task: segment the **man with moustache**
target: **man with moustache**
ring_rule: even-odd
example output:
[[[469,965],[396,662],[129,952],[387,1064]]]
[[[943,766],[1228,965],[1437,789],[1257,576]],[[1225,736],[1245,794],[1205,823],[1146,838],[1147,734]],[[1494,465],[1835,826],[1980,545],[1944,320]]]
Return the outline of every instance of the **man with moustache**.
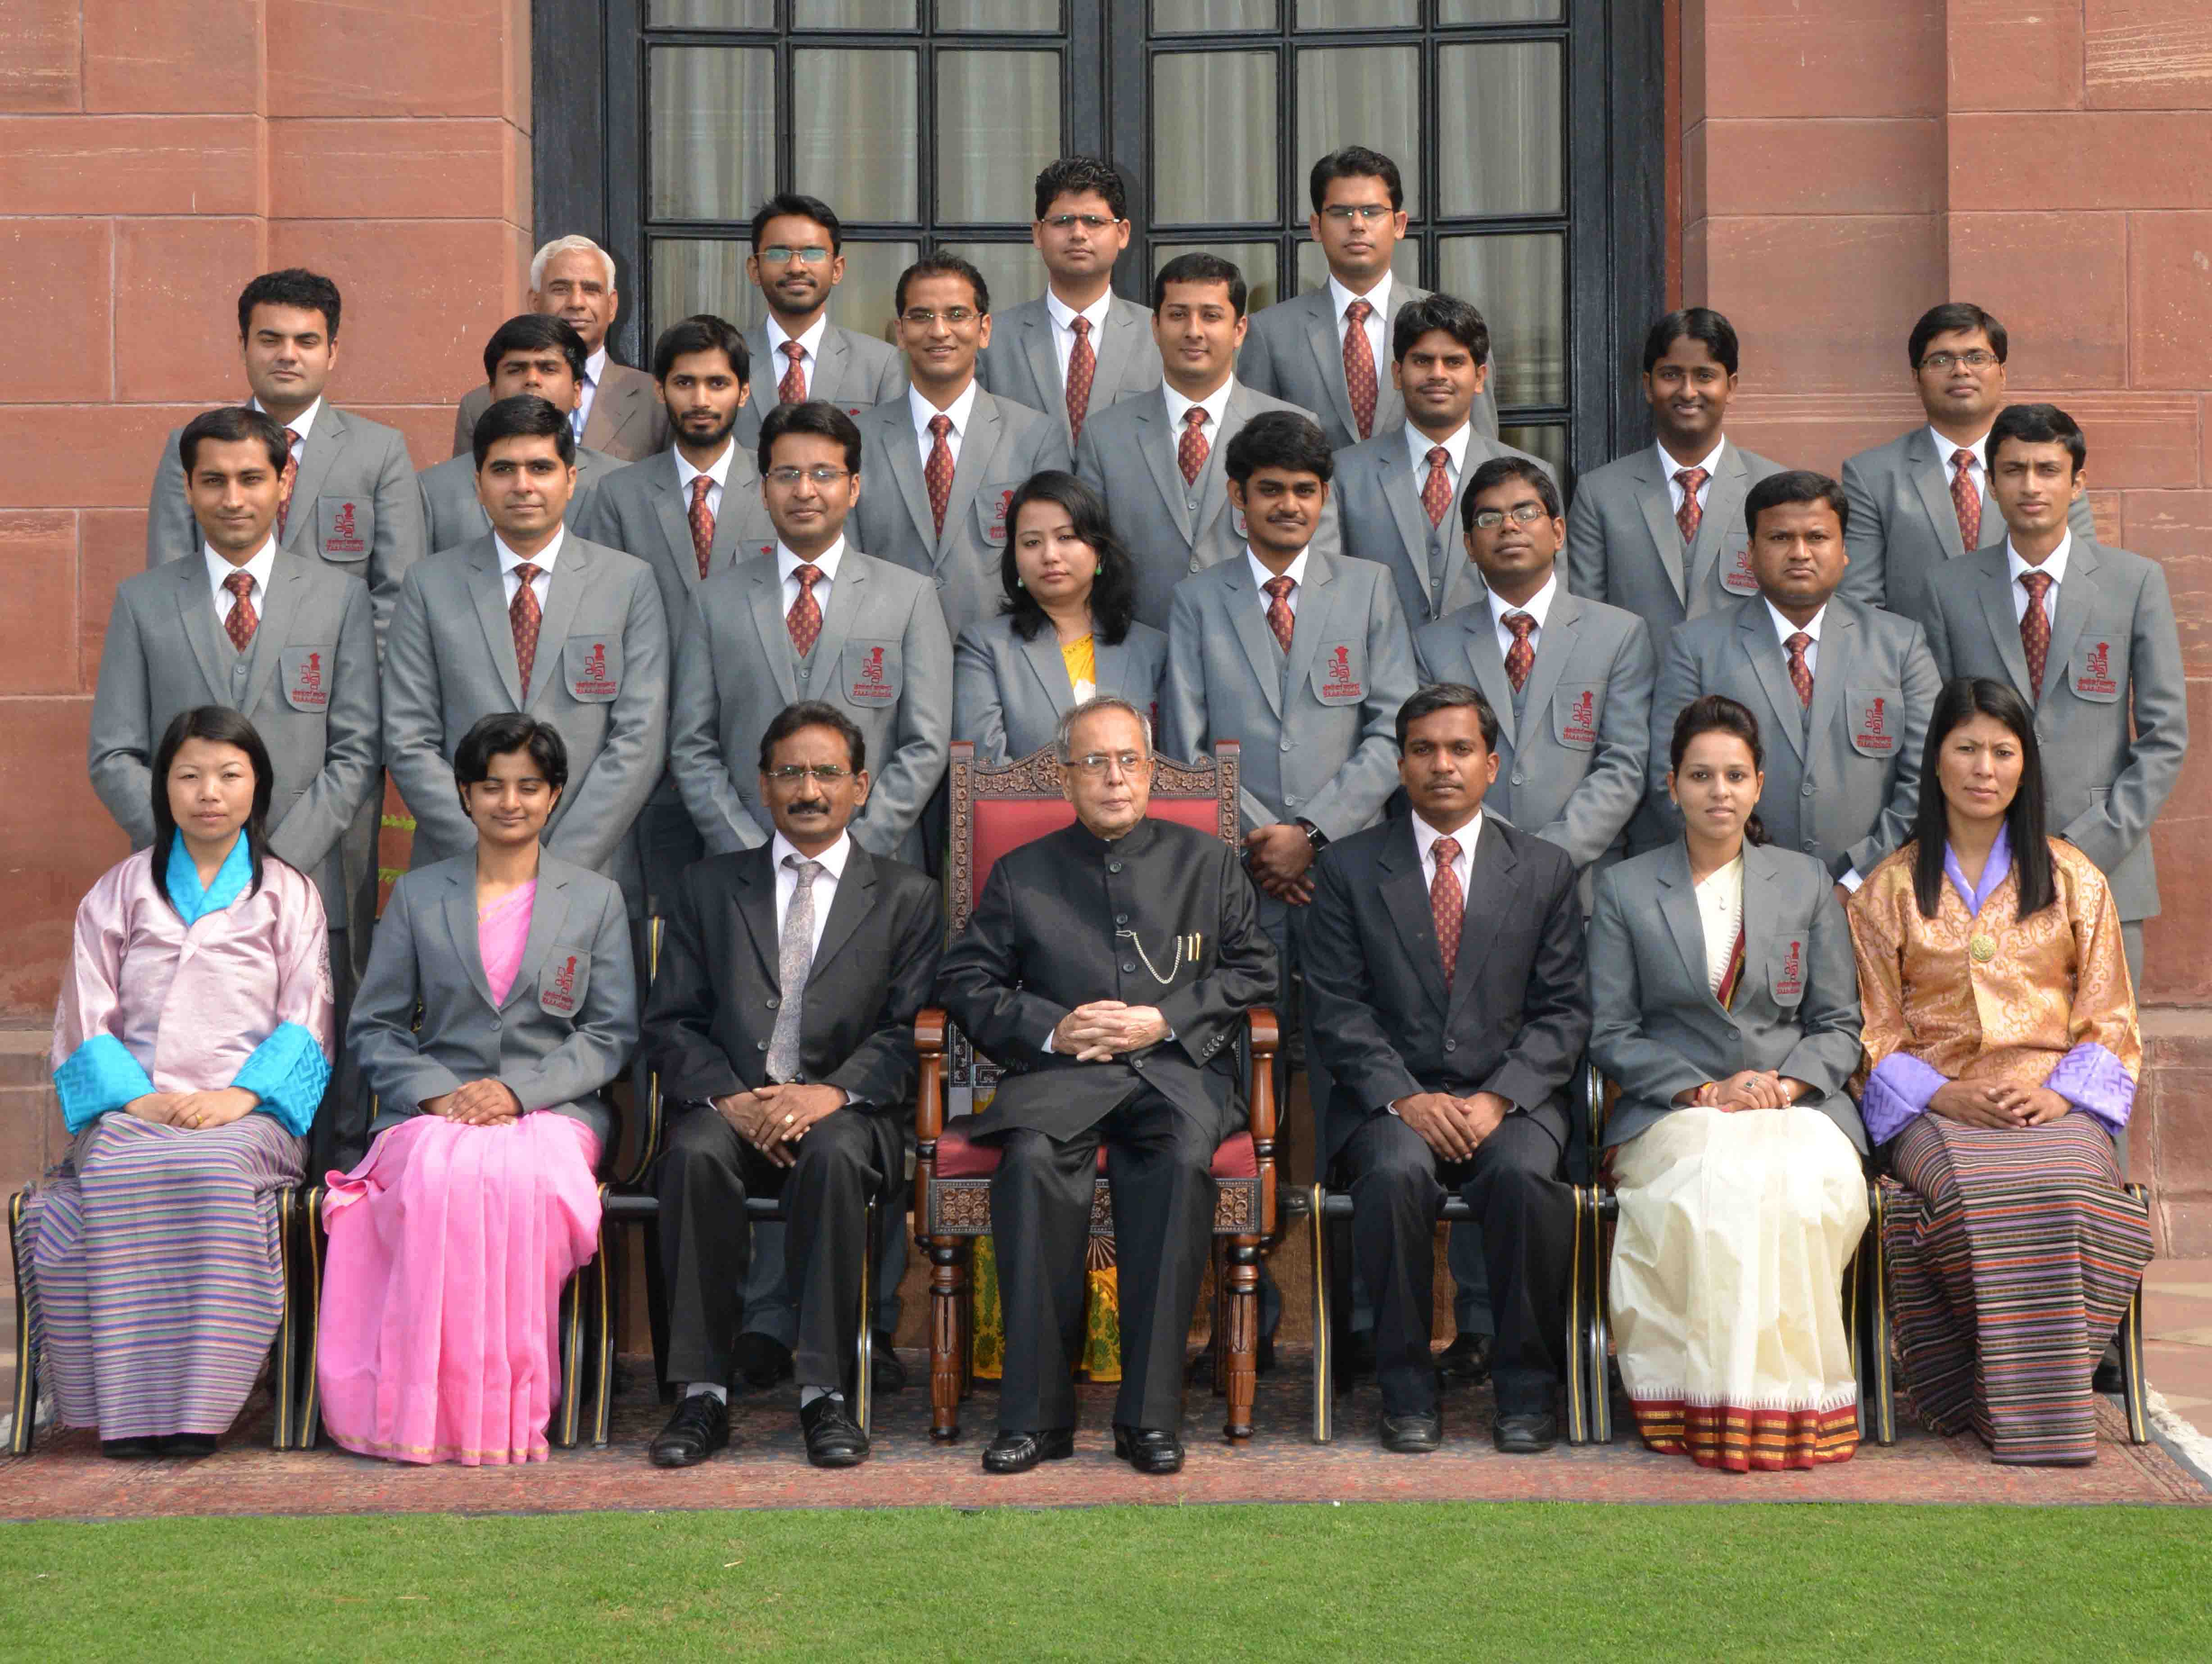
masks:
[[[751,357],[758,368],[736,429],[737,442],[750,450],[756,446],[766,417],[781,405],[817,400],[834,405],[851,416],[896,398],[906,379],[900,355],[879,338],[831,323],[826,314],[832,292],[846,274],[840,220],[829,205],[812,197],[787,191],[770,198],[753,216],[746,271],[766,301],[767,315],[748,337]]]

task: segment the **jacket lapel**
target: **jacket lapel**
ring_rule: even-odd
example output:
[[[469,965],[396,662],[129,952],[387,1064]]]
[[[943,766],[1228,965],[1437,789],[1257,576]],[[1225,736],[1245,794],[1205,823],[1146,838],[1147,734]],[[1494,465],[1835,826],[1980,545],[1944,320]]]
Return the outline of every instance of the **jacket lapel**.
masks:
[[[1357,434],[1357,427],[1345,378],[1341,344],[1337,337],[1330,290],[1325,288],[1301,298],[1297,304],[1304,308],[1304,335],[1337,415],[1340,417],[1346,430]],[[1389,320],[1385,320],[1387,340]]]
[[[908,419],[909,412],[902,398],[891,404],[880,431],[882,446],[911,522],[921,544],[933,551],[936,543],[917,440]]]
[[[1228,507],[1224,455],[1230,442],[1255,414],[1248,390],[1232,381],[1231,397],[1224,409],[1224,416],[1196,482],[1198,508],[1191,523],[1192,540],[1194,544]],[[1178,469],[1172,477],[1176,483],[1182,483]]]
[[[1128,649],[1127,636],[1120,642],[1109,645],[1093,633],[1093,653],[1096,694],[1127,697]],[[1072,695],[1072,684],[1067,682],[1065,667],[1055,646],[1052,649],[1054,659],[1060,661],[1061,685]],[[1060,708],[1061,715],[1068,708]]]
[[[877,877],[873,859],[856,844],[850,844],[844,870],[835,892],[821,936],[811,957],[809,973],[809,987],[836,956],[873,908]]]
[[[2012,608],[2008,556],[2002,544],[1990,553],[1976,584],[1986,623],[2017,693],[2033,706],[2036,701],[2031,685],[2019,624]],[[2046,686],[2050,678],[2046,660]]]
[[[175,599],[185,635],[203,674],[211,702],[227,702],[231,683],[230,672],[235,662],[235,652],[216,618],[207,565],[204,554],[198,550],[170,562],[174,574]]]
[[[1284,677],[1281,654],[1261,609],[1259,591],[1254,586],[1249,560],[1239,557],[1220,563],[1226,568],[1223,600],[1230,613],[1231,623],[1269,707],[1279,721],[1282,714]]]
[[[1109,301],[1108,318],[1101,342],[1093,343],[1097,357],[1091,410],[1103,408],[1098,401],[1103,389],[1109,404],[1127,381],[1130,369],[1139,353],[1142,340],[1150,333],[1146,319],[1136,308],[1116,296]],[[1046,355],[1053,366],[1052,386],[1060,386],[1056,360],[1048,338]]]
[[[1172,454],[1176,440],[1169,424],[1164,394],[1157,390],[1139,400],[1136,442],[1161,497],[1187,544],[1194,542],[1193,515],[1186,505],[1189,500]]]
[[[1822,620],[1822,632],[1817,646],[1817,665],[1814,677],[1814,698],[1799,732],[1801,756],[1809,749],[1812,736],[1826,735],[1833,724],[1854,671],[1858,649],[1861,645],[1859,624],[1846,604],[1832,597]]]
[[[687,595],[696,594],[700,580],[690,528],[688,495],[678,483],[673,450],[659,452],[647,465],[652,471],[648,477],[657,520],[664,535],[672,563],[681,580]],[[716,542],[720,542],[724,523],[731,519],[726,513],[717,517]]]
[[[809,400],[838,401],[847,377],[851,355],[842,327],[831,323],[823,331],[808,389]]]
[[[866,604],[868,557],[854,550],[849,544],[837,569],[820,633],[811,656],[817,666],[833,666]],[[813,697],[833,698],[830,680],[820,679],[816,682]]]
[[[733,446],[710,551],[710,574],[723,573],[753,552],[739,546],[739,533],[749,510],[761,511],[763,485],[752,457],[742,446]]]
[[[1463,649],[1471,668],[1476,685],[1488,700],[1498,720],[1506,748],[1518,748],[1517,723],[1491,606],[1486,595],[1460,615],[1463,633]],[[1526,708],[1533,712],[1536,708],[1532,700]],[[1546,655],[1540,651],[1538,657],[1540,665]],[[1554,610],[1561,598],[1555,596]]]
[[[1429,563],[1428,539],[1431,529],[1419,497],[1422,482],[1417,479],[1408,451],[1403,443],[1387,446],[1379,465],[1380,485],[1412,569],[1420,580],[1420,586],[1430,604],[1432,616],[1438,616],[1439,586]]]
[[[1778,868],[1770,849],[1747,842],[1743,847],[1744,878],[1741,927],[1745,945],[1742,973],[1732,1011],[1740,1013],[1757,985],[1753,979],[1765,976],[1776,931],[1777,885]]]
[[[1479,970],[1482,951],[1494,930],[1495,921],[1509,914],[1513,899],[1513,874],[1518,864],[1501,830],[1486,823],[1479,833],[1472,857],[1454,978],[1447,1014],[1447,1026],[1456,1021],[1481,978]]]
[[[748,401],[750,406],[763,420],[775,409],[780,402],[778,388],[788,362],[773,347],[765,319],[750,330],[748,338],[753,378],[750,385]]]
[[[563,927],[570,902],[568,875],[554,860],[542,854],[530,926],[522,958],[503,1006],[514,1005],[519,998],[535,999],[538,980]],[[467,886],[466,900],[473,915],[473,886]]]
[[[254,651],[246,696],[240,708],[249,712],[255,709],[277,671],[298,609],[303,568],[280,553],[274,564],[264,599],[264,610],[252,642]]]
[[[1060,399],[1060,416],[1066,422],[1065,390],[1059,367],[1048,301],[1040,301],[1035,311],[1024,317],[1020,347],[1039,393]],[[1093,403],[1106,368],[1103,339],[1093,343],[1094,358]],[[1113,328],[1110,320],[1105,335],[1110,336]]]
[[[2100,565],[2094,544],[2077,538],[2069,554],[2065,580],[2058,586],[2056,611],[2045,668],[2045,686],[2046,693],[2068,673],[2075,647],[2094,609],[2094,575]]]
[[[497,1009],[482,961],[471,861],[459,859],[447,865],[447,889],[443,902],[442,912],[456,958],[486,1006]],[[538,911],[543,906],[542,895],[533,904],[532,932],[534,937]],[[515,987],[520,987],[521,976],[518,974]]]
[[[1419,856],[1410,816],[1398,819],[1376,859],[1382,874],[1379,885],[1389,916],[1404,944],[1407,961],[1413,966],[1430,999],[1440,1014],[1446,1014],[1449,1003],[1443,975],[1442,957],[1427,883]]]
[[[1056,714],[1063,716],[1073,708],[1073,686],[1054,634],[1048,624],[1026,641],[1016,638],[1024,659]],[[1107,689],[1107,652],[1094,635],[1094,666],[1099,676],[1099,691]]]
[[[1686,604],[1703,590],[1730,529],[1740,524],[1748,487],[1740,451],[1733,443],[1725,444],[1718,467],[1709,485],[1684,591]]]
[[[1929,519],[1934,531],[1948,558],[1958,558],[1965,552],[1954,505],[1949,492],[1949,470],[1924,426],[1914,432],[1908,442],[1908,466],[1917,493]]]
[[[762,647],[763,662],[770,668],[785,705],[796,701],[798,695],[794,654],[782,602],[781,580],[773,556],[762,558],[751,569],[750,576],[750,606]],[[842,591],[842,571],[839,581],[833,588],[833,599]],[[821,643],[817,637],[816,651],[820,651]]]
[[[1332,559],[1321,550],[1309,549],[1304,577],[1297,591],[1293,634],[1283,683],[1284,688],[1294,688],[1310,676],[1322,641],[1334,634],[1336,592],[1334,586],[1336,574]],[[1257,606],[1247,610],[1256,614]]]
[[[494,539],[488,534],[468,547],[471,551],[468,563],[467,581],[492,659],[501,677],[512,709],[520,711],[525,708],[513,631]],[[541,629],[541,653],[544,635]]]
[[[1583,603],[1556,586],[1546,622],[1540,633],[1522,705],[1531,724],[1540,724],[1567,664],[1571,660],[1579,629]],[[1503,654],[1498,650],[1495,624],[1486,631],[1493,652],[1498,657],[1500,678],[1504,679]],[[1482,608],[1486,624],[1490,622],[1491,607],[1486,596]]]
[[[1806,748],[1804,712],[1787,670],[1787,661],[1775,633],[1765,598],[1754,597],[1739,604],[1736,623],[1736,642],[1747,659],[1771,708],[1766,725],[1779,728],[1802,762]],[[1822,640],[1820,673],[1816,677],[1816,692],[1831,668],[1827,659],[1827,641]]]
[[[731,898],[769,984],[778,987],[780,995],[781,954],[775,912],[775,880],[770,843],[750,853],[737,867],[735,893]]]
[[[944,529],[933,541],[939,562],[960,542],[959,531],[965,515],[994,465],[1005,426],[994,396],[979,387],[970,409],[969,428],[963,435],[949,491]]]
[[[318,556],[315,505],[322,487],[347,436],[347,424],[343,413],[326,402],[319,411],[303,446],[287,514],[286,549]]]
[[[1704,991],[1709,1004],[1720,1010],[1711,992],[1705,939],[1688,864],[1686,843],[1679,839],[1668,847],[1657,869],[1659,908],[1676,944],[1690,986]]]
[[[547,597],[543,608],[537,651],[533,666],[533,684],[527,691],[532,708],[539,705],[564,673],[563,647],[579,609],[581,593],[592,580],[592,563],[588,552],[590,545],[574,536],[565,537],[556,563],[547,580]]]
[[[1661,474],[1654,452],[1647,448],[1638,453],[1639,471],[1644,479],[1638,495],[1645,523],[1664,569],[1679,600],[1686,599],[1685,552],[1671,500],[1669,483]]]

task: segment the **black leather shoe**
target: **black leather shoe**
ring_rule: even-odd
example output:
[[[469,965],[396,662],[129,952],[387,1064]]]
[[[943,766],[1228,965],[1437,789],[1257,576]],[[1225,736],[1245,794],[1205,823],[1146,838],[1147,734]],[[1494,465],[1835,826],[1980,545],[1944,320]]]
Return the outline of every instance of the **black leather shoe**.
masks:
[[[1042,1461],[1065,1460],[1074,1454],[1074,1435],[1072,1427],[1034,1431],[1000,1431],[981,1454],[981,1466],[987,1473],[1003,1475],[1027,1472]]]
[[[151,1436],[100,1440],[100,1452],[104,1457],[120,1460],[146,1460],[158,1458],[161,1454],[161,1441]]]
[[[810,1464],[819,1467],[836,1468],[855,1467],[866,1460],[871,1449],[868,1436],[849,1415],[841,1397],[825,1394],[800,1407],[799,1418]]]
[[[1185,1455],[1178,1434],[1172,1430],[1138,1428],[1115,1424],[1114,1429],[1115,1458],[1127,1461],[1139,1473],[1155,1475],[1169,1475],[1181,1471]]]
[[[793,1351],[770,1336],[756,1333],[740,1333],[733,1350],[737,1372],[747,1386],[757,1390],[768,1388],[793,1376]]]
[[[731,1442],[727,1405],[710,1393],[694,1393],[684,1397],[670,1419],[648,1448],[652,1464],[664,1467],[679,1467],[699,1464]]]
[[[1513,1414],[1499,1413],[1493,1425],[1493,1444],[1499,1452],[1510,1454],[1534,1454],[1551,1450],[1558,1441],[1558,1424],[1556,1415],[1549,1412]]]
[[[1440,1374],[1449,1380],[1463,1383],[1479,1382],[1489,1376],[1494,1349],[1494,1337],[1486,1334],[1461,1333],[1438,1357],[1437,1367]]]
[[[1271,1333],[1260,1337],[1256,1350],[1255,1374],[1268,1374],[1276,1368],[1276,1355],[1274,1338]]]
[[[217,1436],[203,1433],[180,1433],[162,1437],[155,1442],[159,1454],[165,1459],[202,1459],[214,1454],[217,1446]]]
[[[1379,1438],[1383,1449],[1402,1454],[1430,1454],[1440,1448],[1442,1428],[1440,1412],[1412,1412],[1399,1416],[1382,1414],[1379,1425]]]
[[[896,1352],[893,1335],[884,1332],[877,1332],[872,1339],[872,1388],[878,1393],[897,1393],[908,1385],[908,1372]]]

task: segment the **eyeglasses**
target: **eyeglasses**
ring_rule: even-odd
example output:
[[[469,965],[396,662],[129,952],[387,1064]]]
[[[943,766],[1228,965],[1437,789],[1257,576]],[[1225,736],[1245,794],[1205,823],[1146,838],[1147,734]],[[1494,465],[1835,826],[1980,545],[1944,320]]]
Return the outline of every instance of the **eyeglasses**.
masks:
[[[1921,362],[1923,367],[1945,372],[1962,364],[1970,368],[1978,370],[1987,368],[2000,361],[1994,353],[1985,349],[1971,349],[1962,353],[1942,350],[1929,352],[1923,356]]]
[[[1549,511],[1539,501],[1523,501],[1507,510],[1480,510],[1473,516],[1473,523],[1477,528],[1487,530],[1496,529],[1509,518],[1516,525],[1528,525],[1549,516]]]
[[[1054,230],[1065,232],[1079,226],[1091,233],[1099,233],[1120,222],[1092,214],[1062,214],[1048,217],[1042,222]]]
[[[843,766],[833,764],[808,765],[803,764],[787,764],[775,767],[765,771],[770,779],[781,784],[795,784],[809,779],[823,784],[833,784],[847,776],[848,771]]]
[[[848,476],[852,471],[824,465],[805,469],[788,465],[769,469],[765,477],[778,485],[788,489],[797,486],[802,479],[808,480],[818,487],[826,487]]]
[[[1391,217],[1395,211],[1386,204],[1335,204],[1322,210],[1322,216],[1334,222],[1340,226],[1346,226],[1353,222],[1371,223]]]
[[[957,328],[974,321],[978,315],[974,310],[963,307],[952,307],[941,311],[920,307],[909,308],[902,314],[904,322],[917,328],[929,328],[941,319],[948,325]]]
[[[1153,758],[1131,751],[1122,751],[1116,753],[1091,752],[1071,757],[1066,765],[1085,776],[1097,777],[1105,774],[1110,763],[1124,774],[1133,774],[1152,765]]]
[[[787,264],[795,258],[808,265],[819,265],[826,263],[833,257],[830,249],[818,246],[794,248],[784,246],[772,246],[757,250],[757,258],[764,264],[776,265]]]

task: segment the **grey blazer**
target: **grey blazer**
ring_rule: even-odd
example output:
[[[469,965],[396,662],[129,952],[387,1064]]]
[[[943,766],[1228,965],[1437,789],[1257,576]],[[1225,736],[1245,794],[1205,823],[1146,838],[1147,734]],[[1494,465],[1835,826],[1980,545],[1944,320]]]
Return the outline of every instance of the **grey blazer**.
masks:
[[[551,1112],[584,1122],[611,1155],[613,1115],[603,1090],[624,1068],[637,1038],[639,1015],[629,933],[622,893],[611,879],[543,853],[525,952],[505,1000],[495,1000],[482,963],[477,930],[474,849],[401,876],[377,927],[346,1035],[379,1103],[376,1132],[419,1113],[423,1101],[450,1093],[469,1080],[495,1078],[514,1092],[525,1113]]]
[[[1847,459],[1840,475],[1850,516],[1844,538],[1850,559],[1838,590],[1847,598],[1924,620],[1926,584],[1934,569],[1965,553],[1950,491],[1951,471],[1929,427],[1923,423],[1897,439]],[[2008,535],[2002,516],[1989,496],[1984,470],[1979,547],[2002,546]],[[2069,525],[2077,540],[2095,537],[2094,520],[2086,494],[2069,508]]]
[[[701,586],[687,614],[678,650],[669,752],[670,769],[710,854],[750,848],[769,841],[773,825],[758,794],[758,742],[769,720],[786,706],[803,699],[822,699],[844,710],[863,732],[872,785],[868,800],[849,828],[855,841],[875,855],[896,856],[940,781],[947,764],[952,678],[951,645],[934,587],[915,573],[863,556],[848,543],[838,563],[818,638],[803,659],[791,646],[774,546]]]
[[[657,382],[647,371],[623,365],[610,358],[579,441],[581,445],[603,452],[618,462],[634,461],[672,444],[671,431]],[[453,455],[471,455],[474,426],[492,401],[489,385],[478,384],[462,396],[458,404]]]
[[[854,331],[832,322],[826,326],[808,386],[808,398],[835,404],[855,417],[870,407],[890,400],[908,386],[906,363],[900,352],[881,338]],[[738,444],[750,452],[757,450],[761,425],[781,402],[778,388],[788,361],[771,349],[765,319],[748,331],[751,374],[748,402],[738,416],[733,434]]]
[[[1651,704],[1650,792],[1653,811],[1674,835],[1680,835],[1681,819],[1667,796],[1666,781],[1674,724],[1683,708],[1704,694],[1723,694],[1752,711],[1763,737],[1765,786],[1758,812],[1774,846],[1813,855],[1835,879],[1854,871],[1862,878],[1912,835],[1928,726],[1942,682],[1919,623],[1838,597],[1832,598],[1821,616],[1811,708],[1803,707],[1788,676],[1787,657],[1763,597],[1685,622],[1672,637]]]
[[[1986,549],[1937,568],[1928,583],[1926,619],[1930,649],[1944,677],[1984,677],[2008,683],[2034,706],[2044,776],[2048,828],[2094,860],[2111,883],[2118,915],[2130,921],[2158,914],[2160,903],[2149,829],[2177,781],[2189,738],[2186,684],[2172,604],[2161,566],[2141,556],[2076,538],[2059,587],[2042,697],[2033,699],[2012,598],[2006,548]]]
[[[992,342],[982,349],[977,368],[978,380],[991,393],[1056,418],[1064,439],[1073,443],[1048,301],[1040,297],[995,313]],[[1158,386],[1164,372],[1147,307],[1116,295],[1109,297],[1107,321],[1092,343],[1096,365],[1085,422],[1117,403]]]
[[[1781,465],[1728,442],[1708,489],[1698,538],[1686,555],[1656,446],[1646,446],[1588,474],[1580,482],[1566,521],[1569,584],[1575,592],[1637,613],[1646,621],[1661,651],[1674,626],[1756,592],[1747,562],[1749,538],[1744,521],[1744,501],[1753,483],[1783,470]]]
[[[493,528],[477,492],[477,474],[472,451],[423,469],[416,477],[428,551],[435,554],[488,535]],[[599,480],[624,465],[614,457],[580,446],[575,452],[577,479],[566,516],[569,526],[579,526],[583,511]]]
[[[1175,592],[1162,696],[1162,753],[1176,758],[1203,759],[1219,739],[1243,743],[1241,814],[1244,829],[1304,818],[1334,841],[1373,823],[1398,783],[1395,720],[1416,686],[1411,643],[1387,574],[1376,566],[1311,550],[1298,592],[1291,651],[1284,654],[1265,619],[1266,603],[1243,554],[1185,581]]]
[[[1480,599],[1485,591],[1480,573],[1467,556],[1461,515],[1466,489],[1478,468],[1494,458],[1509,455],[1534,463],[1557,482],[1550,463],[1473,431],[1469,432],[1458,484],[1443,522],[1432,527],[1419,497],[1427,471],[1413,465],[1402,420],[1370,440],[1336,453],[1334,485],[1346,556],[1383,564],[1392,571],[1401,610],[1416,629]]]
[[[217,621],[205,563],[198,553],[131,577],[120,585],[110,615],[90,720],[89,762],[93,787],[137,849],[153,842],[151,761],[167,726],[179,712],[205,705],[222,705],[247,715],[268,749],[273,776],[268,847],[316,882],[333,928],[345,929],[349,912],[342,869],[341,839],[376,790],[380,746],[378,666],[369,595],[360,580],[279,550],[275,557],[258,628],[246,654],[239,654]]]
[[[1808,856],[1767,847],[1744,846],[1744,973],[1732,1008],[1723,1008],[1708,988],[1705,945],[1684,842],[1676,841],[1601,871],[1587,942],[1593,1012],[1590,1060],[1621,1092],[1604,1129],[1607,1145],[1624,1144],[1673,1110],[1676,1094],[1748,1069],[1771,1070],[1808,1084],[1820,1095],[1806,1102],[1839,1126],[1863,1156],[1869,1147],[1858,1110],[1844,1087],[1862,1060],[1862,1022],[1854,956],[1846,919],[1826,870]]]
[[[1172,595],[1182,580],[1244,550],[1244,532],[1228,498],[1224,467],[1226,446],[1248,421],[1267,410],[1288,410],[1310,416],[1313,413],[1233,382],[1224,416],[1195,484],[1187,487],[1176,461],[1177,437],[1170,423],[1161,385],[1089,417],[1075,452],[1075,473],[1106,498],[1116,533],[1131,554],[1137,573],[1136,618],[1157,629],[1166,629]],[[1340,513],[1333,492],[1313,542],[1316,550],[1336,554],[1342,545]]]
[[[381,648],[405,572],[428,551],[419,495],[404,437],[398,431],[325,403],[318,413],[301,452],[281,545],[286,552],[321,562],[339,573],[365,580],[371,592],[377,639]],[[199,549],[202,543],[187,503],[178,446],[181,427],[168,433],[150,493],[146,563],[149,568]]]
[[[1002,598],[1001,560],[1011,529],[1006,515],[1010,497],[1031,475],[1043,469],[1068,470],[1072,462],[1064,426],[1024,405],[1000,400],[978,388],[958,450],[941,537],[934,527],[923,474],[924,457],[912,422],[910,400],[902,393],[860,416],[865,485],[849,527],[856,542],[874,557],[932,579],[952,634],[994,616]]]
[[[465,855],[475,848],[477,829],[460,808],[451,761],[473,723],[491,713],[522,711],[556,727],[567,744],[569,779],[544,835],[548,852],[593,871],[609,872],[664,763],[668,705],[669,640],[659,592],[643,562],[570,533],[565,536],[549,579],[532,686],[523,696],[496,545],[490,535],[431,557],[409,575],[394,620],[386,661],[386,750],[388,768],[416,822],[410,868]]]
[[[1320,288],[1253,313],[1237,367],[1239,379],[1255,389],[1316,412],[1333,450],[1360,445],[1344,372],[1342,348],[1327,282]],[[1383,348],[1376,355],[1378,397],[1370,434],[1377,435],[1404,423],[1403,398],[1392,383],[1391,341],[1396,311],[1429,297],[1430,292],[1401,282],[1393,282],[1396,308],[1382,327]],[[1471,418],[1476,431],[1494,440],[1498,432],[1493,354],[1491,375],[1475,402]]]
[[[1580,870],[1622,843],[1624,831],[1642,796],[1655,662],[1648,633],[1641,618],[1554,587],[1519,711],[1516,708],[1488,595],[1416,632],[1413,647],[1421,682],[1467,682],[1482,691],[1498,716],[1500,730],[1498,775],[1484,799],[1485,809],[1565,849]]]
[[[1015,632],[1011,618],[1002,616],[966,628],[954,647],[952,739],[974,743],[979,762],[1008,762],[1025,757],[1054,741],[1060,719],[1075,706],[1074,695],[1064,660],[1048,624],[1026,642]],[[1093,636],[1096,695],[1123,698],[1151,714],[1157,732],[1167,640],[1162,632],[1133,622],[1121,643],[1109,645]]]

